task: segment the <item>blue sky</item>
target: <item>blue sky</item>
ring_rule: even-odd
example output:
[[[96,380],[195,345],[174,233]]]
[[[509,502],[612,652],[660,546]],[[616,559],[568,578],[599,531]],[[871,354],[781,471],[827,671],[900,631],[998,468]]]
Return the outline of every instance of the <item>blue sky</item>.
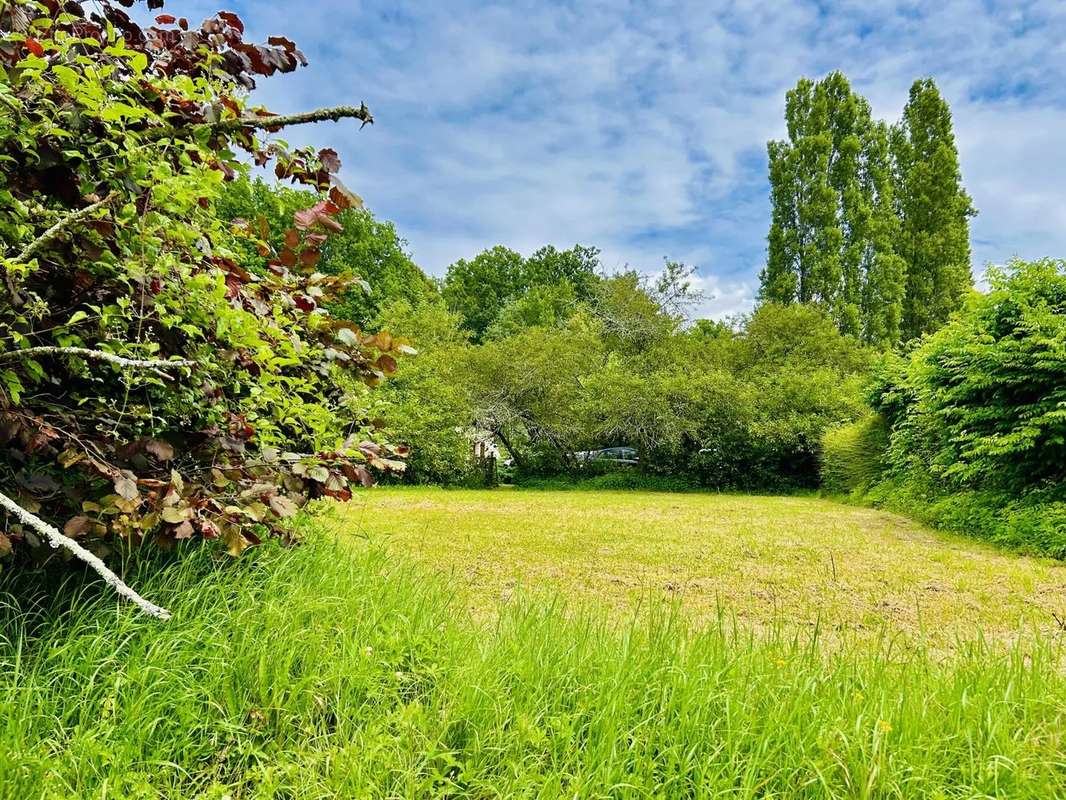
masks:
[[[842,69],[871,103],[876,116],[896,120],[914,78],[933,76],[952,105],[965,183],[980,213],[971,226],[976,270],[1012,257],[1066,256],[1066,3],[1061,0],[900,2],[845,0],[841,2],[678,0],[674,2],[377,2],[243,0],[228,5],[243,16],[254,39],[280,32],[296,40],[312,62],[305,70],[263,81],[257,97],[277,112],[366,100],[379,123],[360,132],[354,122],[289,131],[289,140],[337,147],[345,163],[343,177],[379,216],[395,221],[418,264],[439,275],[451,261],[499,243],[527,253],[544,243],[598,245],[608,270],[628,265],[653,273],[667,256],[696,266],[709,298],[698,313],[716,317],[750,308],[764,256],[769,213],[765,142],[783,136],[783,94],[800,78]],[[220,2],[173,2],[165,10],[198,18],[218,10]]]

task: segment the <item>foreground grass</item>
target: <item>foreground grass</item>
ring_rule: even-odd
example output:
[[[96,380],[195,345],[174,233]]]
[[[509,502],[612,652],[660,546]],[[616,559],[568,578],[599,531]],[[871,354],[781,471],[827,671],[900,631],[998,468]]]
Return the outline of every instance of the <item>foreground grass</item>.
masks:
[[[22,798],[701,797],[1047,798],[1066,795],[1066,684],[1059,652],[1051,640],[1004,649],[972,644],[943,662],[911,649],[905,658],[873,645],[826,655],[814,639],[793,639],[771,630],[751,637],[720,621],[692,632],[666,607],[617,626],[604,614],[550,604],[510,603],[487,631],[456,606],[449,585],[378,551],[319,536],[295,551],[263,546],[238,563],[216,567],[202,550],[174,567],[135,577],[141,589],[176,612],[173,622],[160,626],[89,592],[65,590],[66,611],[15,617],[11,603],[3,610],[0,647],[0,798]]]
[[[964,538],[938,533],[898,515],[807,497],[627,492],[465,491],[413,488],[375,491],[329,513],[337,531],[360,531],[373,544],[413,556],[433,569],[455,577],[466,588],[464,596],[479,615],[488,617],[516,591],[551,589],[607,605],[620,617],[627,616],[637,601],[665,596],[677,600],[691,616],[714,619],[722,609],[749,626],[771,626],[784,622],[800,629],[820,625],[828,638],[878,638],[883,635],[948,649],[979,636],[1008,644],[1021,636],[1051,637],[1062,631],[1055,617],[1066,620],[1066,563],[1019,556]]]

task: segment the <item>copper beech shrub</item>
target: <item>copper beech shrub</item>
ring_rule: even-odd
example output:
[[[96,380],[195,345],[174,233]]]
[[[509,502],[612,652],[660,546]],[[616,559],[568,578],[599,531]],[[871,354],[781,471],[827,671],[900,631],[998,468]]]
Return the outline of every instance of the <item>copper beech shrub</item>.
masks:
[[[365,105],[328,108],[282,117],[248,103],[255,80],[296,69],[307,62],[292,41],[277,35],[261,45],[245,41],[243,21],[224,11],[198,24],[165,12],[144,28],[124,11],[133,1],[5,3],[0,18],[0,224],[4,247],[0,283],[0,499],[8,515],[0,537],[0,555],[17,565],[62,547],[107,573],[103,562],[118,544],[138,545],[149,539],[165,547],[190,538],[219,539],[234,556],[267,534],[287,535],[282,522],[313,497],[349,498],[354,485],[371,485],[377,472],[403,469],[403,449],[387,445],[365,413],[365,390],[393,371],[409,344],[382,331],[370,336],[353,323],[334,318],[322,307],[360,277],[316,272],[322,244],[339,229],[338,212],[362,202],[336,178],[341,162],[334,150],[293,149],[270,135],[299,124],[355,119],[363,126],[374,121]],[[219,190],[250,162],[318,192],[315,204],[296,212],[280,240],[272,242],[264,220],[219,221],[212,208]]]

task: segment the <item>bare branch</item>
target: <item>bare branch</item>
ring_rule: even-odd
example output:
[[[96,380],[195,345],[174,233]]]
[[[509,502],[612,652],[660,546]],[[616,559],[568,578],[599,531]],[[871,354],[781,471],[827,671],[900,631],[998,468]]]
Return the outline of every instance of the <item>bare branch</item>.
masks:
[[[374,123],[373,116],[363,102],[359,107],[351,106],[329,107],[290,115],[250,116],[174,128],[166,127],[154,129],[147,134],[149,139],[158,139],[170,137],[186,132],[205,129],[219,133],[230,133],[245,129],[254,129],[274,131],[290,126],[329,121],[336,122],[343,119],[354,118],[362,121],[362,127]]]
[[[140,608],[143,612],[162,620],[169,620],[172,614],[166,609],[147,601],[125,583],[96,556],[73,539],[66,536],[53,526],[23,508],[8,496],[0,492],[0,505],[8,511],[23,524],[28,526],[45,536],[51,547],[67,549],[77,558],[87,564],[109,584],[120,595],[128,599]]]
[[[15,257],[2,267],[2,275],[5,287],[13,305],[17,306],[21,305],[21,299],[11,271],[11,266],[31,260],[40,249],[58,237],[62,232],[83,220],[99,209],[109,204],[119,197],[118,191],[111,193],[105,198],[76,211],[65,215],[42,234],[31,242]]]
[[[56,238],[63,232],[88,217],[94,212],[112,203],[120,196],[118,191],[113,191],[105,198],[64,216],[28,245],[23,250],[13,261],[18,262],[27,262],[34,257],[39,250]]]
[[[102,361],[125,367],[131,367],[157,370],[180,367],[195,367],[196,362],[188,360],[142,359],[131,359],[103,351],[77,347],[38,346],[17,350],[12,350],[0,354],[0,362],[17,358],[32,358],[37,356],[54,355],[72,355],[88,360]]]

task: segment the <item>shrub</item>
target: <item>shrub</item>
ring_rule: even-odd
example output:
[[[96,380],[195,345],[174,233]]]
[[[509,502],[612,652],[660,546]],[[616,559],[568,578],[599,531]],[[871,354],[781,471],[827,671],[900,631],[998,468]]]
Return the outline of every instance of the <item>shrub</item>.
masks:
[[[874,414],[861,420],[828,430],[823,436],[820,464],[822,487],[831,493],[846,494],[864,491],[880,479],[884,469],[885,453],[888,443],[888,428],[882,416]]]
[[[1066,355],[1066,262],[1046,260],[1032,263],[1013,262],[1007,270],[990,270],[990,292],[972,297],[966,308],[942,329],[926,338],[908,356],[889,356],[875,372],[870,401],[890,425],[884,482],[870,490],[869,499],[919,517],[941,527],[1030,552],[1066,557]]]
[[[1031,263],[1013,262],[1009,269],[989,271],[990,292],[973,297],[964,311],[943,329],[923,340],[904,363],[884,368],[873,399],[875,407],[885,413],[892,426],[888,463],[897,477],[914,468],[929,473],[953,489],[980,488],[1022,491],[1066,482],[1066,320],[1066,262],[1048,260]]]
[[[222,540],[234,556],[268,533],[284,533],[283,521],[312,496],[351,497],[351,487],[373,482],[371,471],[401,466],[375,438],[361,388],[391,374],[407,344],[385,333],[371,337],[323,311],[356,277],[316,272],[325,242],[342,228],[335,217],[361,202],[335,178],[341,162],[334,150],[291,149],[270,135],[293,124],[350,118],[373,121],[366,107],[340,107],[284,117],[249,107],[248,90],[260,78],[296,69],[305,58],[286,37],[271,37],[267,46],[244,41],[244,22],[224,11],[195,26],[165,13],[144,29],[121,8],[132,2],[64,3],[5,2],[0,10],[0,93],[7,112],[0,116],[0,230],[13,257],[3,258],[0,315],[0,502],[12,515],[0,536],[0,553],[30,562],[60,545],[106,573],[98,557],[149,540],[167,548],[192,537]],[[213,211],[223,184],[244,169],[238,150],[283,178],[315,189],[312,205],[291,213],[281,237],[254,223],[224,224]],[[258,257],[242,263],[247,243]]]

